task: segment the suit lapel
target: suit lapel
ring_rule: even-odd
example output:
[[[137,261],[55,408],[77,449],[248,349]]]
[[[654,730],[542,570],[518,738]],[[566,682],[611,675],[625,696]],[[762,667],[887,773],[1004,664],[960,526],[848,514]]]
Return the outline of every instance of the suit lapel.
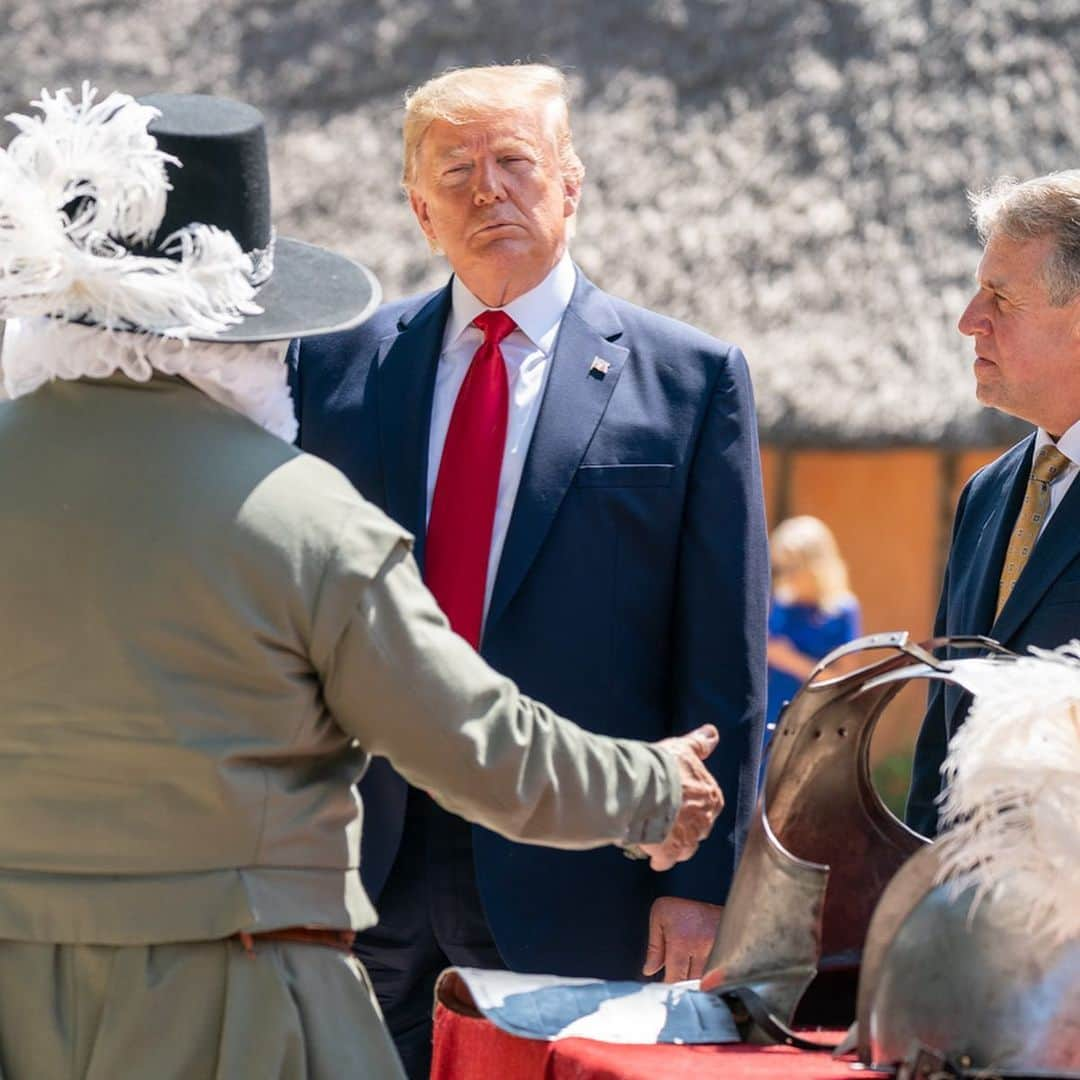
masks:
[[[995,617],[1001,570],[1009,538],[1024,495],[1034,440],[1034,435],[1011,449],[1001,460],[990,467],[995,473],[987,477],[977,505],[973,503],[964,513],[982,515],[973,544],[963,525],[959,540],[967,554],[966,567],[959,567],[949,586],[949,619],[945,631],[950,634],[985,634],[1005,643]],[[954,733],[963,721],[970,704],[970,697],[958,688],[945,688],[948,732]]]
[[[961,617],[955,624],[961,633],[998,634],[995,617],[1001,572],[1007,547],[1024,495],[1029,472],[1034,437],[1013,448],[1008,461],[1003,463],[1003,471],[1000,481],[992,484],[988,494],[991,504],[972,554],[970,574],[961,587]]]
[[[415,556],[422,569],[425,531],[427,463],[431,409],[437,363],[441,352],[445,323],[450,309],[451,291],[448,285],[414,311],[403,316],[398,325],[399,333],[388,337],[380,343],[379,374],[379,427],[384,473],[387,513],[415,536]]]
[[[1005,644],[1040,601],[1060,574],[1077,556],[1076,538],[1080,533],[1080,481],[1074,480],[1037,541],[1028,563],[1024,568],[993,629],[993,635]],[[1030,453],[1025,459],[1026,473],[1030,468]]]
[[[621,323],[607,298],[578,271],[578,282],[560,328],[543,397],[504,544],[485,627],[485,634],[494,626],[521,583],[538,552],[611,397],[629,350],[614,342],[622,333]],[[602,371],[593,364],[597,359],[608,366]]]

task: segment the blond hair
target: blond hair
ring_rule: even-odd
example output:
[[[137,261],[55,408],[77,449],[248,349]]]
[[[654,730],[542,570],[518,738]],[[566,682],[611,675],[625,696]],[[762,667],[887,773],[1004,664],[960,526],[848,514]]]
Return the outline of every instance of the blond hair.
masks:
[[[416,183],[418,154],[425,133],[432,122],[440,119],[456,125],[520,109],[546,108],[562,176],[572,187],[580,187],[585,169],[573,146],[569,117],[569,97],[567,81],[558,69],[544,64],[511,64],[450,70],[430,80],[406,96],[403,130],[403,185],[408,192]]]
[[[817,593],[815,599],[818,606],[826,610],[834,609],[851,596],[847,566],[841,555],[833,533],[820,519],[809,515],[801,515],[786,519],[775,528],[770,537],[772,565],[789,570],[806,569],[815,585]]]

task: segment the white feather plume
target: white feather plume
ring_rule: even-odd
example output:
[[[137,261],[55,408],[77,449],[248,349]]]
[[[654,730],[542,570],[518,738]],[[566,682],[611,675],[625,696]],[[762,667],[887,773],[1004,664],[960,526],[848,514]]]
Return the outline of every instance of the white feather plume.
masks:
[[[43,89],[40,99],[31,103],[41,111],[40,118],[13,114],[6,118],[20,130],[7,149],[10,158],[38,188],[53,207],[58,208],[80,198],[88,200],[85,210],[72,221],[66,230],[75,237],[97,234],[127,241],[149,241],[164,217],[168,187],[165,164],[177,160],[161,152],[147,129],[159,111],[115,92],[95,104],[96,91],[84,82],[81,101],[72,102],[66,89],[54,95]]]
[[[108,328],[136,328],[182,338],[193,332],[215,334],[261,310],[255,303],[251,260],[228,232],[198,223],[170,235],[162,246],[162,258],[132,254],[124,244],[147,242],[156,232],[164,216],[169,185],[165,164],[177,161],[160,150],[146,128],[159,112],[117,92],[96,103],[96,91],[84,82],[80,101],[72,101],[66,89],[51,96],[46,90],[34,104],[42,113],[37,118],[15,114],[6,117],[20,130],[5,151],[0,150],[0,318],[50,315],[68,320],[86,320]]]
[[[983,691],[977,695],[965,724],[954,737],[943,769],[946,783],[941,822],[947,830],[939,842],[942,861],[941,879],[951,881],[957,893],[974,885],[978,901],[989,895],[1007,895],[1010,903],[999,910],[1011,912],[1022,932],[1047,935],[1058,942],[1080,937],[1080,642],[1075,640],[1055,650],[1031,649],[1032,656],[1002,661]]]

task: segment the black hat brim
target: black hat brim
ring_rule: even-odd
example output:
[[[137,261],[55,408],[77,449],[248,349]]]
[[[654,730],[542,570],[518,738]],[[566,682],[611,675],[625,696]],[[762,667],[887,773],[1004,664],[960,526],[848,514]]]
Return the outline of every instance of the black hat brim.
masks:
[[[244,317],[243,321],[217,334],[189,333],[191,340],[242,343],[284,340],[343,331],[357,326],[373,314],[381,300],[381,289],[373,273],[364,266],[346,257],[300,241],[278,237],[275,244],[272,276],[256,291],[255,302],[264,309],[262,314]]]

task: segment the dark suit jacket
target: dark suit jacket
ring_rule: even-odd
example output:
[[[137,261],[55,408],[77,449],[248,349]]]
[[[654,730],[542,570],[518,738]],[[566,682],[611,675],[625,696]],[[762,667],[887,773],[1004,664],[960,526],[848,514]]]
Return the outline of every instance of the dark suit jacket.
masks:
[[[600,292],[580,274],[560,332],[494,586],[480,651],[493,666],[557,710],[596,732],[654,740],[713,721],[722,739],[710,762],[727,802],[711,837],[693,860],[659,876],[613,849],[571,852],[521,846],[479,828],[473,833],[477,876],[492,932],[508,966],[515,969],[634,978],[643,959],[649,906],[656,895],[672,894],[722,902],[753,803],[762,729],[768,558],[752,391],[744,358],[737,348]],[[294,345],[292,357],[302,446],[343,469],[360,491],[415,535],[417,559],[423,567],[429,419],[435,372],[451,300],[449,288],[387,306],[357,330]],[[377,899],[399,844],[407,788],[385,762],[377,762],[361,786],[365,809],[361,864],[365,887]],[[592,367],[597,357],[611,365],[603,375]]]
[[[1073,483],[1047,525],[997,620],[994,616],[1000,576],[1010,535],[1023,499],[1030,472],[1035,438],[1034,433],[974,475],[965,488],[958,503],[951,546],[934,635],[986,634],[1015,652],[1025,652],[1029,646],[1054,647],[1080,635],[1080,480]],[[930,837],[937,833],[937,798],[941,786],[940,767],[946,755],[948,741],[965,719],[972,699],[959,688],[935,682],[930,689],[928,710],[918,738],[906,816],[909,826]]]

